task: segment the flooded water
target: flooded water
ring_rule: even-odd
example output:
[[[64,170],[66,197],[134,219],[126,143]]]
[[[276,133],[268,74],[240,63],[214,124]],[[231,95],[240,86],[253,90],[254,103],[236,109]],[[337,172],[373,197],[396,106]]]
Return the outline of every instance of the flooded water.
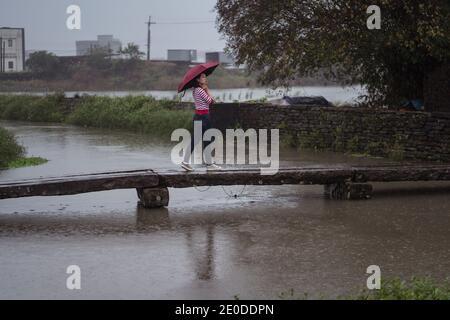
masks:
[[[376,185],[373,199],[366,201],[332,201],[324,198],[322,186],[239,186],[202,188],[170,189],[170,206],[164,209],[149,210],[138,207],[135,190],[121,190],[62,197],[42,197],[0,200],[0,298],[77,299],[85,298],[192,299],[272,299],[292,289],[296,298],[308,292],[309,297],[336,297],[342,294],[353,293],[365,288],[367,266],[380,265],[382,277],[430,276],[440,281],[450,275],[450,183],[394,183]],[[170,161],[170,145],[144,136],[128,133],[86,129],[71,126],[1,122],[3,126],[13,131],[32,155],[48,158],[49,162],[41,166],[0,171],[0,181],[101,171],[150,168],[174,168]],[[281,150],[281,166],[305,165],[313,166],[381,163],[385,160],[355,158],[337,154]],[[81,269],[81,290],[67,290],[66,285],[66,267],[77,264]]]
[[[288,89],[278,88],[279,89],[263,88],[246,88],[224,89],[211,89],[212,94],[219,102],[232,102],[237,101],[241,102],[251,100],[257,100],[265,98],[269,100],[274,99],[281,98],[285,95],[292,96],[323,96],[329,101],[336,104],[343,103],[352,103],[356,101],[359,96],[365,93],[364,89],[360,86],[345,87],[335,86],[306,86],[302,87],[292,87]],[[171,91],[151,90],[149,91],[68,91],[64,93],[68,97],[73,97],[76,95],[91,95],[117,97],[123,97],[129,95],[139,95],[152,96],[158,99],[173,99],[179,97],[176,91]],[[184,101],[193,101],[192,94],[186,92],[185,96],[181,99]],[[27,94],[44,95],[49,94],[54,92],[36,92]],[[13,94],[25,94],[22,92],[16,92]]]

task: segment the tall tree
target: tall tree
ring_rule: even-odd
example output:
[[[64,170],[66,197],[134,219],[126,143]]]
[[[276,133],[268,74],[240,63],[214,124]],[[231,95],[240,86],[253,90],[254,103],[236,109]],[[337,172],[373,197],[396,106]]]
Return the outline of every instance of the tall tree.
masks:
[[[234,53],[239,63],[246,63],[251,70],[261,71],[260,79],[264,84],[277,85],[286,85],[289,80],[297,76],[304,76],[323,68],[327,69],[329,75],[347,75],[352,83],[360,83],[366,86],[368,92],[367,101],[372,103],[395,104],[404,99],[423,98],[423,83],[425,75],[442,64],[450,62],[450,0],[376,0],[286,0],[282,1],[262,0],[218,0],[216,7],[218,14],[218,29],[227,39],[227,49]],[[370,30],[367,25],[367,21],[370,16],[366,9],[371,5],[378,5],[381,10],[381,29]]]
[[[139,46],[133,43],[128,43],[126,48],[121,49],[121,53],[128,57],[130,59],[134,59],[136,60],[141,58],[144,54],[144,52],[142,52],[139,50]]]
[[[57,56],[52,53],[45,51],[38,51],[30,54],[29,58],[26,62],[26,66],[32,73],[43,76],[50,77],[57,75],[58,73],[62,71],[62,65],[60,61]]]

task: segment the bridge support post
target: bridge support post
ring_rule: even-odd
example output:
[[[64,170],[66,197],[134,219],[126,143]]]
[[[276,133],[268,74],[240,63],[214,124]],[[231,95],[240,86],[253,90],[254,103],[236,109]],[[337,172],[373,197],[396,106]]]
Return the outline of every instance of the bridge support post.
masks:
[[[372,189],[373,191],[372,185],[363,183],[340,182],[336,183],[325,185],[325,195],[331,199],[338,200],[351,200],[370,199],[372,195]]]
[[[169,200],[169,192],[167,188],[138,188],[137,193],[140,201],[138,202],[145,208],[159,208],[163,207],[168,206]]]

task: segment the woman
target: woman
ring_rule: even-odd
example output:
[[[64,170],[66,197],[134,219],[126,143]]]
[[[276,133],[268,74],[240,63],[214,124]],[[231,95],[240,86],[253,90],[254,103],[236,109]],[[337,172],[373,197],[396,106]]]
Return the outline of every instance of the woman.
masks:
[[[181,167],[187,171],[194,171],[193,167],[189,164],[189,160],[194,150],[194,148],[198,143],[202,143],[202,151],[210,142],[203,143],[203,135],[211,126],[209,114],[209,106],[215,102],[208,88],[208,81],[206,76],[203,72],[200,76],[195,79],[196,83],[193,90],[193,95],[195,106],[195,113],[193,121],[201,121],[202,125],[202,137],[195,137],[191,134],[190,152],[186,152],[184,160],[181,164]],[[221,167],[213,163],[211,158],[211,154],[207,153],[205,156],[205,161],[208,171],[221,169]]]

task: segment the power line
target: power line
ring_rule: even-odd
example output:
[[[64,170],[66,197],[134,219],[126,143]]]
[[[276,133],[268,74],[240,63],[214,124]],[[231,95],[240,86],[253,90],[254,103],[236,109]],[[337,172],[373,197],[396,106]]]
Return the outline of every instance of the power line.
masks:
[[[183,24],[202,24],[211,23],[215,23],[214,19],[209,21],[193,21],[175,22],[158,22],[155,24],[170,24],[174,25]]]

